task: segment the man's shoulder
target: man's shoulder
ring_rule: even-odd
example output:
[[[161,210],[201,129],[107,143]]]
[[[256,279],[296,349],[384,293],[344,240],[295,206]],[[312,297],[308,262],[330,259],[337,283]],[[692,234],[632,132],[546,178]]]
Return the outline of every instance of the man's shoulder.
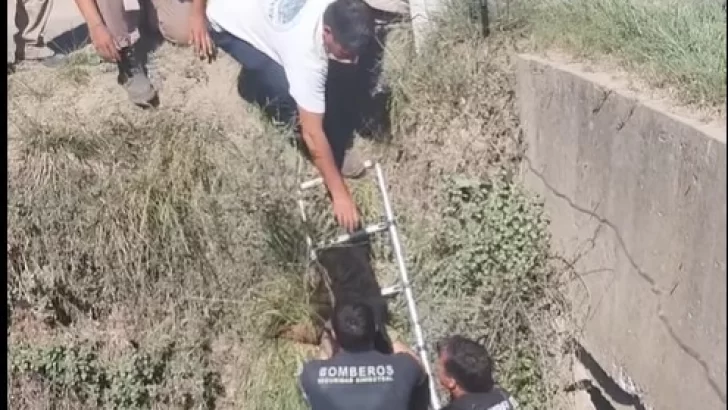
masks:
[[[390,355],[392,361],[392,365],[396,372],[400,374],[402,381],[415,386],[421,385],[423,383],[427,380],[426,374],[419,361],[410,354],[401,352]]]
[[[422,369],[421,365],[418,359],[414,357],[408,353],[401,352],[390,355],[392,359],[397,365],[402,367],[407,368],[418,370]]]
[[[396,352],[398,353],[393,353],[389,355],[384,355],[390,358],[394,362],[406,366],[417,365],[418,361],[411,355],[407,353],[401,352]]]

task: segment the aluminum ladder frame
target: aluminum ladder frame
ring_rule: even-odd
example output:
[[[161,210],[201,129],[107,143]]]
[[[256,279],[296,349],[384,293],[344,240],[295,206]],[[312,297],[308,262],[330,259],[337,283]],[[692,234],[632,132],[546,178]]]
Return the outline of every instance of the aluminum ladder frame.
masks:
[[[388,232],[392,243],[399,273],[399,283],[383,288],[382,295],[386,297],[404,293],[407,305],[410,321],[412,325],[416,342],[416,349],[428,378],[431,408],[436,410],[441,409],[433,372],[429,361],[423,333],[403,254],[395,217],[390,201],[383,170],[378,162],[366,161],[364,165],[367,171],[373,168],[384,208],[386,218],[381,222],[368,225],[353,233],[340,235],[330,241],[324,241],[314,245],[311,236],[306,232],[306,237],[309,259],[314,262],[317,258],[317,250],[343,245],[349,242],[368,237],[373,234]],[[308,222],[304,197],[305,192],[319,186],[323,185],[323,179],[320,177],[297,184],[297,200],[301,217],[304,223]],[[301,175],[301,160],[299,156],[297,171],[297,181]]]

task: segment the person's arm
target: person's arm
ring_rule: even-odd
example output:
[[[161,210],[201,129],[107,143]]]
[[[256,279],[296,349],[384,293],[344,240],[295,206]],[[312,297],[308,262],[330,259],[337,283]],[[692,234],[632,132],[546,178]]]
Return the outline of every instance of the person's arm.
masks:
[[[109,32],[97,7],[95,0],[75,0],[77,6],[87,25],[89,35],[94,46],[97,51],[102,58],[113,61],[120,61],[120,56],[113,38]]]
[[[214,45],[208,31],[207,27],[206,8],[207,0],[192,0],[192,3],[190,13],[190,45],[192,45],[196,54],[202,59],[207,58],[212,59],[214,56]]]
[[[205,14],[207,0],[192,0],[192,12],[195,13],[200,13]]]
[[[88,27],[89,31],[99,25],[105,25],[96,5],[96,0],[74,0],[82,16],[86,22]]]
[[[396,341],[392,343],[393,354],[401,353],[405,354],[413,358],[420,367],[423,367],[419,357],[415,353],[409,346],[399,341]]]
[[[319,171],[323,180],[331,195],[334,212],[338,222],[348,230],[352,231],[358,227],[359,221],[358,212],[342,176],[336,165],[332,151],[323,128],[323,115],[310,112],[299,106],[298,108],[302,137],[307,147],[315,166]]]
[[[408,408],[411,410],[425,410],[429,408],[430,401],[429,388],[429,379],[420,360],[412,349],[408,346],[400,342],[393,342],[393,353],[405,356],[411,367],[413,384],[410,396],[410,402]]]

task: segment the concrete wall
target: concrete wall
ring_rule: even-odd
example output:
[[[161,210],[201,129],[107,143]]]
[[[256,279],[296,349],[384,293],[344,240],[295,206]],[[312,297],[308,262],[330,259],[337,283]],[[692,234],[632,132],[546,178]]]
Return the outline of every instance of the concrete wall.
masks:
[[[524,177],[526,184],[543,196],[551,219],[555,247],[567,257],[574,258],[580,279],[573,282],[571,297],[579,313],[588,314],[581,342],[605,371],[628,391],[632,381],[643,394],[646,406],[661,410],[725,409],[726,381],[726,127],[709,127],[666,113],[626,93],[609,88],[609,79],[525,55],[518,59],[518,93],[524,137],[528,146]]]

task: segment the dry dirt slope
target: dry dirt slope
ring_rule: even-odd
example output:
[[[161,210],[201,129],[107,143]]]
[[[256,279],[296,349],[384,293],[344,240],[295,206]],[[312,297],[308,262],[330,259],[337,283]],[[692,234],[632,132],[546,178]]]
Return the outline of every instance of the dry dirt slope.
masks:
[[[108,174],[109,185],[114,185],[113,170],[105,169],[104,157],[124,156],[136,150],[127,144],[145,145],[117,123],[146,128],[138,132],[142,138],[157,139],[156,133],[200,131],[201,150],[210,134],[218,131],[236,147],[213,141],[214,163],[236,177],[237,189],[221,193],[222,201],[235,212],[250,212],[255,220],[259,209],[245,210],[241,207],[264,208],[268,197],[275,208],[282,199],[293,210],[290,190],[297,154],[282,141],[284,137],[261,118],[257,110],[241,100],[235,88],[240,66],[223,53],[212,65],[195,59],[190,50],[165,44],[155,52],[147,66],[160,95],[160,108],[144,111],[128,103],[125,93],[117,84],[115,66],[100,62],[90,47],[72,54],[68,64],[54,69],[27,63],[9,78],[9,138],[11,195],[21,192],[24,197],[12,205],[25,206],[35,195],[39,201],[62,209],[64,202],[40,192],[35,184],[58,184],[48,190],[54,195],[75,183],[64,172],[78,162],[91,167],[96,175]],[[266,326],[282,317],[293,321],[302,285],[296,282],[256,280],[256,263],[266,264],[264,251],[266,221],[262,225],[244,218],[232,218],[230,230],[243,249],[234,249],[236,265],[219,269],[232,283],[224,293],[189,284],[177,289],[186,299],[170,301],[167,297],[133,303],[118,303],[87,311],[75,305],[59,316],[56,299],[59,282],[77,299],[89,299],[81,279],[50,269],[33,269],[34,263],[25,260],[10,293],[18,296],[12,305],[11,345],[40,347],[84,345],[100,343],[103,359],[111,362],[129,356],[131,341],[149,350],[160,350],[169,339],[176,342],[182,355],[194,354],[197,343],[210,344],[211,353],[205,356],[213,373],[219,373],[224,392],[215,404],[224,408],[271,408],[271,402],[282,408],[299,408],[298,395],[281,386],[281,379],[290,380],[303,357],[316,353],[304,346],[294,346],[281,342],[267,348]],[[54,245],[53,253],[73,260],[85,251],[73,246],[96,248],[100,254],[118,244],[83,242],[84,236]],[[23,383],[12,395],[14,405],[22,408],[42,406],[44,396],[33,383]],[[48,212],[48,223],[61,225],[60,238],[74,230],[73,223],[63,219],[63,212]],[[11,254],[34,240],[10,233]],[[196,135],[172,135],[181,140],[181,160],[196,156],[184,151]],[[234,318],[207,325],[211,311],[223,310]],[[84,147],[94,145],[93,138],[108,152],[84,158]],[[299,269],[271,266],[267,273],[280,276],[286,269],[300,275]],[[92,212],[101,212],[103,205],[83,204]],[[68,321],[58,326],[60,316],[68,314]],[[172,272],[183,278],[196,272]],[[371,189],[363,188],[364,199],[371,197]],[[168,122],[183,121],[191,124],[177,126]],[[184,389],[184,384],[174,383],[172,389]],[[184,257],[172,248],[170,255]],[[44,258],[36,252],[30,258]],[[27,180],[34,186],[22,187]],[[180,283],[165,284],[173,288]],[[105,214],[96,219],[104,222]],[[214,334],[206,337],[199,332]]]
[[[137,108],[129,104],[124,91],[116,83],[116,67],[112,64],[98,62],[92,48],[88,47],[73,54],[67,67],[47,68],[40,65],[25,65],[15,74],[9,78],[10,86],[9,100],[11,112],[18,111],[49,121],[68,121],[70,116],[78,116],[82,122],[98,122],[117,115],[143,115]],[[195,59],[189,50],[164,44],[150,60],[150,71],[153,82],[160,92],[161,109],[173,110],[204,119],[216,118],[233,129],[251,125],[245,104],[237,96],[235,87],[239,66],[224,55],[213,64],[203,63]]]
[[[224,55],[212,65],[197,61],[188,50],[165,45],[156,52],[150,64],[153,81],[160,91],[161,107],[155,111],[144,111],[128,103],[125,93],[116,83],[116,70],[112,64],[100,64],[90,48],[73,53],[69,65],[54,69],[28,64],[9,77],[9,136],[11,195],[19,191],[28,175],[50,176],[46,184],[59,183],[61,193],[70,182],[62,172],[77,161],[83,146],[95,138],[124,155],[135,151],[131,143],[146,144],[131,137],[123,126],[118,136],[112,122],[128,123],[130,127],[147,127],[138,134],[153,140],[156,132],[199,132],[201,142],[217,130],[235,144],[213,161],[228,158],[226,165],[246,183],[249,197],[266,185],[274,197],[282,191],[276,187],[292,169],[293,153],[274,141],[259,151],[260,142],[281,137],[260,120],[257,111],[243,103],[236,93],[237,64]],[[300,348],[286,357],[286,345],[278,351],[262,347],[260,336],[247,334],[248,316],[255,314],[241,295],[248,295],[260,289],[239,289],[248,286],[254,262],[246,262],[257,248],[236,253],[237,266],[225,268],[226,277],[216,280],[233,282],[215,285],[231,291],[210,295],[204,286],[186,285],[171,301],[163,295],[145,301],[113,303],[94,313],[67,310],[72,324],[57,326],[58,313],[54,290],[60,282],[82,300],[87,297],[78,278],[56,278],[54,271],[26,272],[10,287],[21,294],[11,306],[10,344],[17,346],[27,342],[36,347],[101,343],[101,358],[112,361],[129,355],[132,343],[153,350],[172,340],[182,356],[179,362],[197,366],[208,362],[224,387],[215,405],[224,408],[270,408],[267,386],[275,386],[277,367],[290,378],[305,350]],[[15,408],[44,408],[47,404],[37,385],[25,383],[10,395]],[[176,388],[201,400],[214,388],[207,375],[200,374],[198,382],[171,387],[173,398],[182,395]],[[56,245],[52,252],[68,252],[69,261],[82,253],[80,249],[60,249],[69,243],[98,249],[101,253],[117,244],[79,244],[82,237]],[[238,319],[223,323],[224,329],[211,330],[210,315],[219,315],[229,305]],[[246,230],[261,231],[254,225],[230,228],[257,243],[260,235]],[[65,155],[60,148],[72,146],[74,139],[81,142],[68,153],[70,159],[58,159],[55,154]],[[195,136],[178,135],[182,149],[192,144]],[[245,202],[238,191],[220,195],[234,196],[225,204]],[[49,156],[37,157],[34,144],[45,144]],[[86,165],[97,166],[97,173],[110,172],[92,159]],[[22,235],[8,235],[14,246],[23,241]],[[255,159],[269,155],[276,166],[268,167],[270,161]],[[24,200],[39,194],[29,187]],[[257,384],[264,387],[255,389],[259,397],[247,391]],[[106,156],[115,156],[114,152],[100,153],[99,163]],[[268,378],[260,366],[273,368]],[[171,272],[183,278],[192,272]],[[54,138],[60,138],[58,147],[52,147]],[[164,121],[190,123],[186,125],[169,124]],[[174,292],[174,278],[167,283]],[[115,144],[113,138],[128,139]],[[180,156],[197,157],[183,151]],[[59,221],[66,228],[73,223]],[[242,218],[231,221],[250,223]],[[40,201],[54,201],[43,196]],[[59,215],[49,211],[49,218]]]

